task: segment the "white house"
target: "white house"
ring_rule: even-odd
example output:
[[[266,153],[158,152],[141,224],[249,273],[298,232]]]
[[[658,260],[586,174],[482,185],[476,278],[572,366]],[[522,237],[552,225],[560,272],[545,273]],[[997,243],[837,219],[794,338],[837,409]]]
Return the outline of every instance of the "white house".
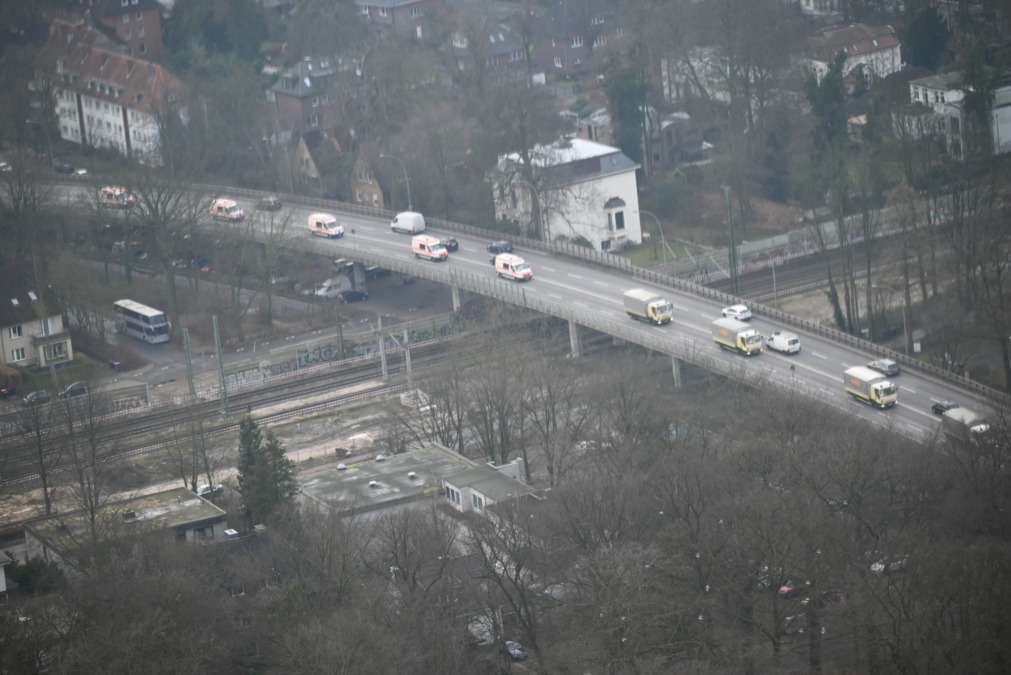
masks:
[[[530,153],[531,168],[525,171],[519,152],[500,157],[491,178],[496,219],[511,221],[535,232],[542,231],[545,240],[587,240],[595,250],[608,251],[642,243],[642,235],[639,214],[636,171],[640,166],[617,148],[577,138],[559,140],[548,146],[535,146]],[[528,179],[533,175],[533,185]]]
[[[534,490],[524,483],[521,478],[522,462],[516,461],[500,467],[489,464],[467,467],[442,477],[444,495],[450,505],[458,511],[483,513],[487,508],[495,504],[534,494]]]
[[[902,69],[899,41],[892,26],[870,26],[863,24],[854,24],[843,28],[827,30],[805,41],[801,64],[813,72],[819,81],[827,74],[829,66],[840,52],[847,54],[842,73],[843,77],[861,75],[868,80],[885,77]]]
[[[65,141],[115,149],[125,156],[149,164],[162,164],[161,147],[163,132],[171,117],[185,123],[187,116],[184,84],[159,64],[126,55],[97,31],[87,25],[55,20],[51,26],[49,38],[37,58],[37,69],[40,79],[50,82],[60,136]]]

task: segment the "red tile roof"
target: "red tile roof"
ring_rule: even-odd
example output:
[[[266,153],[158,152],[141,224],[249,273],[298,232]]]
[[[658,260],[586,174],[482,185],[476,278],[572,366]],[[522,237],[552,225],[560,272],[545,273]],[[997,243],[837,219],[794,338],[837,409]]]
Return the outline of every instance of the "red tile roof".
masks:
[[[863,24],[855,24],[848,27],[824,31],[821,35],[807,39],[804,44],[810,56],[822,61],[831,61],[841,50],[851,57],[897,47],[899,43],[894,31],[890,26],[870,26]]]

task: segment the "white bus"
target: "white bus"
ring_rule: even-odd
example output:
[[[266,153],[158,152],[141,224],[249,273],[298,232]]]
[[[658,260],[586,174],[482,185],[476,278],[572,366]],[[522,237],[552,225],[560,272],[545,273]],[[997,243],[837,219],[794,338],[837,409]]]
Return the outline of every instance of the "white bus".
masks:
[[[125,333],[137,339],[154,344],[170,341],[170,327],[164,312],[127,299],[114,302],[114,308],[116,313],[114,321],[117,331]]]

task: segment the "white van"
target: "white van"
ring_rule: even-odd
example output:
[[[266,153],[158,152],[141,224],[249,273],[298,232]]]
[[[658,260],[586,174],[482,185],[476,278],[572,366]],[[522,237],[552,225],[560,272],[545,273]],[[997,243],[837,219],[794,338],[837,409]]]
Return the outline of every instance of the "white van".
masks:
[[[344,290],[351,290],[351,281],[346,277],[328,279],[318,285],[315,291],[315,296],[330,299],[337,298]]]
[[[329,238],[341,238],[344,234],[344,229],[341,223],[337,220],[333,214],[319,213],[313,213],[308,218],[308,227],[312,234],[323,236]]]
[[[212,217],[216,220],[221,220],[236,221],[243,220],[245,215],[243,211],[234,199],[226,199],[216,199],[212,204],[210,211]]]
[[[508,278],[518,281],[527,281],[532,279],[532,270],[522,257],[511,253],[503,253],[495,256],[493,260],[497,274],[501,277]]]
[[[433,261],[443,261],[448,259],[448,251],[438,238],[430,235],[417,235],[412,238],[412,251],[417,258],[426,258]]]
[[[391,229],[395,232],[400,232],[412,234],[418,234],[425,231],[426,227],[424,218],[422,214],[415,212],[403,212],[398,214],[391,223]]]

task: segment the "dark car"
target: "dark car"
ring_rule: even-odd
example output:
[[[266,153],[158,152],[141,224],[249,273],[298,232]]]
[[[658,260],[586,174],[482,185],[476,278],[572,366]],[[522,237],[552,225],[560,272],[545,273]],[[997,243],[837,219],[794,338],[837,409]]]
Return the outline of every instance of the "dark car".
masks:
[[[368,293],[363,291],[349,290],[350,291],[345,291],[339,294],[338,298],[340,303],[350,303],[362,301],[368,298]]]
[[[890,359],[879,359],[867,363],[867,367],[873,370],[875,370],[889,377],[896,376],[900,373],[900,368],[897,362]]]
[[[43,390],[29,392],[22,400],[22,404],[26,407],[36,406],[48,403],[51,401],[51,396],[47,391]]]
[[[932,408],[932,413],[940,415],[949,410],[959,408],[959,404],[954,402],[948,401],[941,401],[933,403]]]
[[[448,237],[446,238],[440,238],[439,241],[442,246],[445,247],[448,252],[453,252],[458,251],[459,247],[458,241],[452,237]]]
[[[87,394],[89,390],[87,382],[79,381],[69,385],[59,393],[59,398],[70,398]]]
[[[67,163],[60,164],[55,164],[54,169],[57,173],[64,174],[74,174],[75,170],[74,165]]]
[[[279,211],[282,207],[281,200],[277,197],[270,196],[262,198],[256,205],[257,210],[271,211]]]
[[[513,252],[513,246],[509,241],[501,240],[492,243],[488,245],[487,249],[491,254],[509,253]]]

